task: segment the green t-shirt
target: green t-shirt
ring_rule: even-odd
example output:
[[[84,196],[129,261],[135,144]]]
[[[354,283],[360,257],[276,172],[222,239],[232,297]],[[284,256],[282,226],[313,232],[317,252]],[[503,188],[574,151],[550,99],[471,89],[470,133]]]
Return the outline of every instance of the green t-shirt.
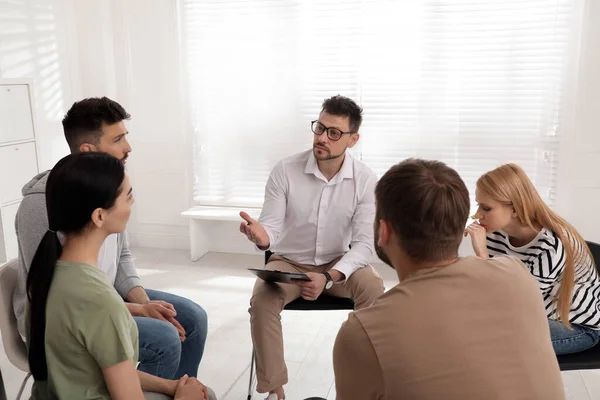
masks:
[[[136,363],[138,356],[138,332],[137,327],[123,300],[110,283],[102,270],[86,264],[58,261],[47,301],[45,346],[48,371],[48,381],[34,383],[32,399],[37,400],[56,399],[111,399],[101,370],[129,359]]]

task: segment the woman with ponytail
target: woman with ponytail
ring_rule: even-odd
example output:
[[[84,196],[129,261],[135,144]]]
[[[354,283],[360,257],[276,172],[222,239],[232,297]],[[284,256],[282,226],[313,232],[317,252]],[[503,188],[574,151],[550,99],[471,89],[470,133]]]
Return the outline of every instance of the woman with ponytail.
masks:
[[[179,399],[207,399],[207,389],[195,379],[184,376],[179,382],[161,379],[136,370],[138,347],[138,331],[132,316],[104,272],[97,267],[99,250],[107,236],[125,230],[134,200],[129,180],[120,161],[106,153],[90,152],[70,155],[60,160],[50,173],[46,189],[46,195],[49,229],[43,238],[33,259],[27,280],[29,365],[35,381],[32,393],[32,399],[145,399],[142,390],[167,394]]]
[[[595,346],[600,339],[600,282],[590,250],[581,235],[569,223],[559,216],[546,205],[525,173],[517,164],[506,164],[481,176],[476,183],[476,198],[478,209],[475,216],[478,220],[470,225],[464,233],[470,235],[475,253],[481,257],[509,255],[519,258],[539,283],[547,313],[555,354],[566,354],[579,352]]]

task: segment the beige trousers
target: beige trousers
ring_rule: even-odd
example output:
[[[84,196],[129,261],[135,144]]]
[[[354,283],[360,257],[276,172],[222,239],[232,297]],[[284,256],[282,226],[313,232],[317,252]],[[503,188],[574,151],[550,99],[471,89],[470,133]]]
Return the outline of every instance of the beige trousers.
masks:
[[[265,393],[284,385],[288,382],[287,368],[284,359],[284,352],[282,328],[280,315],[285,305],[300,297],[300,287],[290,284],[273,284],[257,279],[254,287],[249,310],[250,315],[251,331],[256,356],[257,392]],[[331,296],[351,298],[354,300],[356,310],[370,306],[384,291],[383,281],[372,266],[368,265],[353,273],[343,284],[337,284],[323,292]],[[265,269],[289,272],[312,272],[321,273],[329,270],[338,262],[339,258],[327,264],[318,266],[298,264],[277,255],[272,255]]]

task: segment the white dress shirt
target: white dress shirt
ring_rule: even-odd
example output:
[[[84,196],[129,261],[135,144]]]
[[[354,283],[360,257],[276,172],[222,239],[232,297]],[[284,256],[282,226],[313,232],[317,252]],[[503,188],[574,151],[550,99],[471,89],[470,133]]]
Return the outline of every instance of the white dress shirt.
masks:
[[[265,199],[259,221],[265,229],[270,239],[270,250],[296,263],[318,265],[326,264],[338,257],[343,256],[334,268],[349,278],[354,271],[367,265],[374,254],[374,240],[373,225],[375,214],[375,204],[374,193],[377,177],[370,168],[347,152],[340,171],[329,181],[320,172],[312,149],[284,159],[277,163],[271,172],[265,189]]]
[[[98,267],[103,271],[104,271],[112,285],[114,285],[116,277],[117,269],[117,259],[118,251],[117,234],[111,234],[106,238],[101,247],[99,252],[98,263]]]

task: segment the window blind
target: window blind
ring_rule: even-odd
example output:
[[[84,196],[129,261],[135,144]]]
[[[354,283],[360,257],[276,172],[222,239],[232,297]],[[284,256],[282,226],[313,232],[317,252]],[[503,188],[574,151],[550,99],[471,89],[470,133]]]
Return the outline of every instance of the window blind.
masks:
[[[575,0],[526,0],[500,1],[446,0],[428,1],[406,0],[357,1],[343,0],[182,0],[182,31],[191,119],[194,130],[194,200],[200,204],[242,207],[261,206],[268,174],[277,160],[312,146],[310,121],[317,118],[323,100],[338,93],[350,97],[365,109],[360,142],[353,152],[381,175],[392,165],[408,157],[438,159],[457,169],[474,196],[474,183],[481,174],[503,163],[514,162],[525,168],[545,200],[552,205],[555,195],[558,148],[563,131],[564,95],[571,78],[568,61],[573,55]]]

